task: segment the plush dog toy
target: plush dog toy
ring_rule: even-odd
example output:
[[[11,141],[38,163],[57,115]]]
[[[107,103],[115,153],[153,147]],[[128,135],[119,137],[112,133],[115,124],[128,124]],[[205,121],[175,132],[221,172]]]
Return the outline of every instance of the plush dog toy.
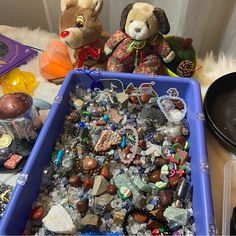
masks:
[[[167,63],[172,61],[176,55],[170,48],[168,44],[163,38],[162,34],[168,34],[170,30],[169,23],[165,13],[162,9],[158,8],[146,3],[133,3],[135,4],[130,4],[124,9],[121,17],[120,28],[107,42],[105,46],[105,51],[106,55],[110,55],[108,62],[107,70],[115,72],[131,72],[147,74],[163,74],[161,57]]]
[[[60,40],[66,45],[74,50],[75,59],[75,66],[79,68],[83,67],[88,68],[94,67],[100,69],[106,69],[106,57],[104,53],[104,46],[109,36],[107,33],[103,32],[101,23],[98,18],[103,5],[103,0],[61,0],[61,7],[62,13],[60,17]]]

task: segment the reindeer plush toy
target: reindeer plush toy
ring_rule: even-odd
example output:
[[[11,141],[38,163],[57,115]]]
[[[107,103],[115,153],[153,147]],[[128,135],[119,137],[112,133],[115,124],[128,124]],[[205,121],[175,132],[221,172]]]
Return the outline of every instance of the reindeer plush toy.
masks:
[[[106,57],[104,53],[104,46],[109,36],[107,33],[103,32],[102,26],[100,21],[98,18],[103,5],[103,0],[61,0],[61,7],[62,13],[60,17],[60,40],[71,49],[74,49],[75,63],[75,67],[82,68],[87,68],[106,69]]]

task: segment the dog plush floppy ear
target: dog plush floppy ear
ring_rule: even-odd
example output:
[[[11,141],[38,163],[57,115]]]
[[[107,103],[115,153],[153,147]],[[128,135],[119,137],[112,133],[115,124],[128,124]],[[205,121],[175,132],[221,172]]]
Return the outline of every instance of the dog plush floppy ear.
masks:
[[[127,18],[130,11],[133,7],[134,3],[130,3],[130,4],[126,6],[122,13],[121,17],[120,26],[120,30],[124,32],[125,32],[125,27]]]
[[[160,8],[158,8],[156,7],[153,12],[153,13],[156,17],[158,22],[158,28],[159,32],[161,32],[163,34],[168,34],[170,30],[170,26],[166,15],[164,11]]]

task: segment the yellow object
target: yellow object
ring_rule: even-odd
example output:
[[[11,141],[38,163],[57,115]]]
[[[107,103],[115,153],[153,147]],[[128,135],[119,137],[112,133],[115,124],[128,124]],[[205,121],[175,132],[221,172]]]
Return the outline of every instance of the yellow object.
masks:
[[[10,135],[6,134],[2,134],[2,136],[0,138],[0,148],[5,148],[9,147],[12,142],[12,139]]]
[[[164,65],[163,64],[164,75],[170,76],[173,77],[180,77],[178,75],[173,72]]]
[[[34,94],[33,93],[33,90],[38,86],[39,82],[38,82],[33,74],[29,72],[22,71],[18,68],[15,68],[5,75],[1,77],[0,76],[0,80],[2,85],[2,90],[3,94],[5,94],[15,92],[24,92],[30,95]]]

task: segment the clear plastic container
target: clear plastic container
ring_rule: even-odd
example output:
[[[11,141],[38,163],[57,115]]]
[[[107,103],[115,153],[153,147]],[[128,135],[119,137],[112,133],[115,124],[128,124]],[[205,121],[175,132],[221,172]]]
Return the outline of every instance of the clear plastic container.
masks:
[[[224,168],[224,184],[223,203],[223,208],[222,227],[222,235],[230,235],[230,222],[233,212],[234,207],[236,207],[236,180],[235,176],[236,170],[236,156],[234,156],[234,158],[226,163],[225,167]]]

